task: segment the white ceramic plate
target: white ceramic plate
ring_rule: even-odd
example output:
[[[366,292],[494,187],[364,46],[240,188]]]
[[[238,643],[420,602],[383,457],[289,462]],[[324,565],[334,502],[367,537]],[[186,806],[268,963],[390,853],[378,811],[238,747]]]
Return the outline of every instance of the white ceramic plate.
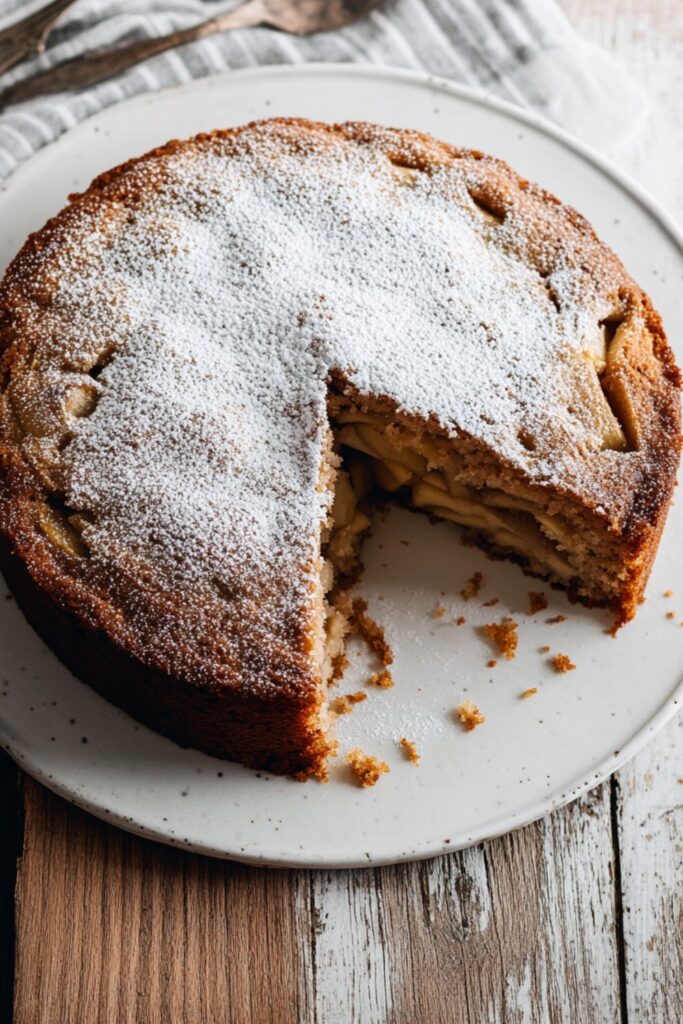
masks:
[[[70,800],[130,830],[210,854],[281,865],[352,866],[423,858],[468,845],[528,823],[600,782],[649,740],[675,712],[683,673],[683,591],[678,619],[665,618],[676,602],[662,595],[683,578],[682,509],[672,511],[643,608],[615,641],[605,634],[606,616],[568,605],[564,597],[522,575],[515,566],[489,562],[483,554],[463,547],[456,527],[430,525],[425,518],[397,510],[380,522],[365,550],[366,573],[361,587],[376,618],[384,624],[396,656],[394,689],[368,691],[368,699],[338,724],[342,752],[356,744],[388,761],[391,769],[372,790],[359,790],[340,766],[329,784],[300,783],[253,772],[179,747],[140,726],[74,679],[38,640],[10,600],[0,600],[0,739],[24,769]],[[96,173],[168,139],[266,116],[299,115],[327,120],[362,119],[425,130],[450,142],[495,153],[584,212],[653,297],[674,342],[683,337],[683,248],[680,238],[657,207],[616,171],[562,133],[513,108],[424,75],[383,69],[311,65],[231,73],[119,105],[78,127],[24,166],[0,193],[0,263],[4,266],[29,233],[63,205],[66,195],[87,185]],[[492,653],[474,626],[510,614],[519,622],[520,648],[517,660],[486,667]],[[454,721],[453,710],[467,696],[486,713],[486,724],[468,734]],[[358,690],[372,667],[357,649],[339,692]],[[538,648],[567,653],[579,667],[566,675],[555,674]],[[478,599],[464,602],[458,592],[475,570],[483,572],[487,583]],[[402,735],[415,741],[423,758],[417,769],[404,758],[396,742]],[[529,589],[546,591],[550,607],[536,616],[526,615]],[[550,626],[546,618],[565,613],[568,621]],[[538,695],[522,701],[520,692],[534,685]],[[438,604],[447,610],[441,619],[430,615]],[[452,620],[462,613],[468,622],[457,627]]]

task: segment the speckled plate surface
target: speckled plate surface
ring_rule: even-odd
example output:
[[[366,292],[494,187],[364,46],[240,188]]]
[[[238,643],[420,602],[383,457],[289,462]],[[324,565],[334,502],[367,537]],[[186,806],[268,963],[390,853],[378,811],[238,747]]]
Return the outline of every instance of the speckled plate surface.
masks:
[[[342,753],[355,744],[387,761],[391,769],[372,790],[358,790],[340,764],[328,785],[298,783],[257,773],[181,748],[142,727],[79,683],[38,640],[11,600],[0,597],[0,741],[26,770],[68,799],[132,831],[214,855],[279,865],[352,866],[423,858],[477,842],[529,822],[598,783],[645,744],[675,714],[683,672],[683,592],[667,600],[662,594],[683,578],[682,513],[680,503],[672,511],[640,616],[613,640],[605,633],[606,616],[569,605],[563,596],[461,544],[457,528],[399,510],[379,519],[365,550],[366,573],[361,588],[396,652],[394,689],[367,689],[368,699],[337,724]],[[76,129],[29,162],[0,190],[0,264],[4,267],[28,234],[62,206],[68,193],[86,186],[96,173],[169,139],[272,115],[299,115],[327,120],[364,119],[425,130],[456,144],[491,151],[577,207],[622,257],[628,269],[651,294],[674,341],[683,337],[683,244],[663,213],[620,175],[567,136],[514,109],[427,76],[384,69],[311,65],[230,73],[114,107]],[[487,667],[493,654],[476,627],[509,614],[519,622],[520,645],[517,660]],[[351,665],[339,693],[360,689],[372,666],[361,649],[351,648]],[[468,697],[486,714],[486,723],[469,734],[454,720],[454,708]],[[558,676],[541,647],[570,655],[577,670]],[[484,573],[485,583],[478,598],[464,602],[459,591],[475,570]],[[418,768],[408,761],[396,743],[403,735],[415,742],[423,760]],[[527,615],[529,589],[547,593],[548,609]],[[519,694],[532,686],[538,694],[524,701]]]

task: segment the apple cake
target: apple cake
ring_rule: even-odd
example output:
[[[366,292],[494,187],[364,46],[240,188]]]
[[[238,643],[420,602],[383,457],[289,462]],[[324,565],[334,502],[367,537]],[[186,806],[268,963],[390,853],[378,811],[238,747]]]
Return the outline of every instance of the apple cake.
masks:
[[[679,458],[679,375],[658,316],[647,297],[581,216],[499,160],[412,132],[358,123],[335,125],[278,119],[176,141],[104,174],[29,240],[12,263],[0,289],[0,524],[3,571],[27,618],[68,667],[108,698],[161,733],[212,754],[278,772],[321,776],[332,744],[326,686],[340,669],[348,621],[343,597],[376,496],[384,494],[465,528],[473,541],[563,588],[582,603],[610,606],[617,626],[635,615],[669,507]]]

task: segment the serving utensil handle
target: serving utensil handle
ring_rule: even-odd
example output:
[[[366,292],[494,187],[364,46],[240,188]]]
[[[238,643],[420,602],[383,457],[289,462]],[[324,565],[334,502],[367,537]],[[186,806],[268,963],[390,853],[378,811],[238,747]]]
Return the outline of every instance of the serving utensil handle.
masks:
[[[262,0],[248,0],[237,8],[203,22],[151,39],[141,40],[112,49],[86,55],[40,73],[13,86],[0,95],[0,105],[4,106],[34,98],[41,95],[92,86],[121,73],[138,63],[175,47],[199,40],[220,31],[249,27],[264,23],[266,19],[266,11]]]

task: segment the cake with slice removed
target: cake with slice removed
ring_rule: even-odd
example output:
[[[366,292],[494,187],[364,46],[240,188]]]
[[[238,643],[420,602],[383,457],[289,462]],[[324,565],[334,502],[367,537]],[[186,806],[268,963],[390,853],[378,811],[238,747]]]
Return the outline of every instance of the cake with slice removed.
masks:
[[[219,756],[280,772],[322,775],[332,744],[326,687],[341,665],[347,621],[340,589],[355,570],[373,496],[382,491],[466,528],[474,541],[567,589],[575,599],[612,608],[617,626],[636,614],[673,491],[680,450],[679,376],[661,324],[647,297],[582,217],[496,159],[441,143],[418,133],[363,124],[329,125],[278,119],[169,144],[103,175],[28,241],[7,272],[0,293],[1,394],[0,419],[2,568],[27,617],[72,671],[140,720],[177,740]]]

